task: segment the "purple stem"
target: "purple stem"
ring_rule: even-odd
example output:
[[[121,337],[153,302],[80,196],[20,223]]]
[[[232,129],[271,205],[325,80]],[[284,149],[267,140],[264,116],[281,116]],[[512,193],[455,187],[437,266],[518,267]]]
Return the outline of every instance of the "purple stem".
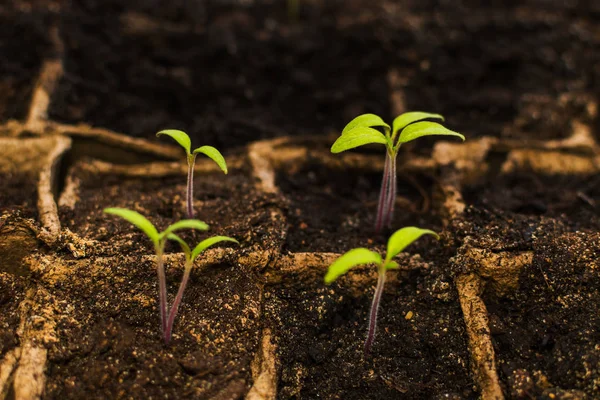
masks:
[[[384,169],[382,182],[380,192],[377,213],[375,231],[379,233],[383,225],[385,210],[387,203],[388,203],[387,198],[389,190],[388,188],[389,182],[390,164],[390,160],[389,153],[386,153],[386,156]]]
[[[195,159],[195,155],[188,158],[188,163],[187,186],[187,194],[186,198],[187,206],[187,215],[188,219],[193,219],[193,213],[194,215],[193,206],[193,175]]]
[[[387,218],[384,222],[384,226],[391,227],[394,211],[397,193],[397,169],[396,154],[390,157],[391,170],[389,175],[390,177],[389,191],[388,195]]]
[[[177,294],[170,311],[166,325],[165,334],[165,344],[168,344],[170,342],[174,320],[177,314],[179,306],[181,303],[183,294],[189,279],[191,268],[191,263],[190,265],[186,265],[183,277]]]
[[[380,268],[378,275],[378,281],[373,300],[370,312],[369,319],[368,335],[364,345],[364,350],[365,354],[369,354],[372,345],[375,337],[378,311],[379,306],[383,292],[385,280],[385,270]]]
[[[163,243],[157,251],[157,270],[159,282],[159,305],[161,320],[161,327],[164,336],[166,325],[167,297],[166,284],[166,280],[163,259],[163,249],[164,245]]]

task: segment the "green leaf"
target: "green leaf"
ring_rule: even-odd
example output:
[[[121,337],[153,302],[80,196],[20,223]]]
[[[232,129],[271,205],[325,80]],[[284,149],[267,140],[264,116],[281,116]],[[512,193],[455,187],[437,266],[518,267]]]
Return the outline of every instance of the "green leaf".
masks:
[[[464,142],[465,138],[462,134],[452,131],[437,123],[424,121],[422,122],[418,122],[408,125],[401,133],[398,142],[401,143],[405,143],[416,139],[423,136],[440,135],[456,136],[461,138]]]
[[[214,245],[220,242],[226,241],[233,242],[239,245],[239,242],[232,238],[224,236],[215,236],[204,240],[197,245],[192,252],[192,258],[191,256],[192,261],[196,259],[198,255],[209,247]]]
[[[183,147],[187,155],[191,154],[191,141],[189,137],[185,132],[178,130],[163,130],[157,133],[157,137],[163,135],[167,135],[174,139],[181,147]]]
[[[375,264],[380,265],[382,261],[381,257],[379,254],[364,248],[357,248],[349,251],[334,261],[329,268],[325,278],[325,283],[329,284],[336,280],[340,276],[346,273],[354,266],[365,264]]]
[[[364,127],[357,127],[339,137],[334,143],[331,148],[331,153],[338,153],[357,147],[368,144],[377,143],[386,145],[388,142],[388,138],[380,132],[372,128]]]
[[[137,227],[147,235],[152,241],[156,246],[160,240],[160,236],[157,230],[151,222],[142,215],[137,212],[130,210],[122,208],[104,208],[104,213],[115,215],[120,217],[126,220]]]
[[[426,119],[438,119],[444,122],[444,118],[442,115],[438,114],[423,112],[407,112],[400,115],[394,119],[393,124],[393,135],[404,128],[408,125],[421,120]]]
[[[385,266],[385,270],[399,269],[399,264],[397,262],[393,261],[388,261]]]
[[[164,231],[160,233],[159,238],[161,241],[170,234],[178,230],[185,229],[194,229],[202,231],[205,231],[209,229],[209,226],[204,222],[199,220],[191,219],[182,220],[175,223],[171,225]]]
[[[346,134],[353,129],[357,127],[363,127],[384,126],[389,132],[390,126],[384,122],[382,118],[374,114],[364,114],[355,118],[346,125],[342,131],[342,135]]]
[[[439,239],[439,236],[434,232],[430,230],[413,227],[405,227],[395,232],[388,241],[387,248],[386,261],[388,262],[407,247],[409,245],[418,239],[423,235],[430,234]]]
[[[226,162],[224,158],[220,152],[215,148],[211,146],[204,146],[194,149],[193,154],[201,153],[207,156],[215,162],[226,175],[228,172]]]
[[[186,256],[186,258],[190,258],[191,256],[191,250],[187,243],[182,239],[178,236],[172,233],[171,233],[167,235],[168,239],[176,241],[179,243]]]

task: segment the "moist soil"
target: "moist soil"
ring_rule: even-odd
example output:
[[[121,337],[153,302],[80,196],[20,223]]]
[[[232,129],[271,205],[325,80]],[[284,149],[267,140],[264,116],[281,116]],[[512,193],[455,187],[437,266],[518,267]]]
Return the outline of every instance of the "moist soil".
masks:
[[[14,328],[19,325],[20,319],[18,307],[25,296],[26,283],[24,278],[4,271],[0,271],[0,315],[2,315],[2,320],[0,320],[0,358],[3,358],[7,352],[19,345],[19,339],[14,333]]]
[[[97,398],[197,398],[234,399],[241,398],[251,384],[250,365],[259,341],[260,286],[258,275],[242,266],[225,264],[194,269],[175,322],[173,338],[169,346],[164,345],[160,332],[160,321],[156,299],[158,291],[154,261],[140,256],[124,257],[120,256],[106,259],[91,259],[82,263],[72,262],[60,267],[69,268],[67,275],[57,281],[47,275],[39,283],[49,294],[50,303],[68,304],[68,310],[63,310],[56,327],[57,341],[50,346],[45,398],[68,399],[80,399],[92,395]],[[183,258],[167,264],[167,281],[171,301],[181,279]]]
[[[0,91],[2,95],[0,99],[0,122],[4,122],[9,119],[24,119],[27,115],[32,93],[43,59],[50,55],[50,47],[47,23],[42,13],[22,13],[7,5],[0,5],[0,58],[4,61],[0,62]]]
[[[303,165],[280,169],[277,175],[277,184],[288,201],[286,214],[289,226],[285,249],[295,252],[344,252],[351,248],[368,246],[384,250],[387,238],[393,230],[386,228],[379,234],[375,232],[374,224],[383,172],[372,172],[356,169],[332,169],[320,163],[318,159],[309,156]],[[417,226],[437,231],[441,231],[441,220],[432,204],[435,187],[434,177],[423,174],[398,174],[398,194],[392,227]]]
[[[448,258],[441,247],[433,245],[429,249],[410,247],[408,253],[426,264],[423,268],[407,272],[389,272],[378,318],[378,328],[374,345],[369,355],[364,355],[363,348],[367,332],[367,323],[376,277],[374,269],[359,269],[328,287],[323,284],[322,278],[324,271],[318,271],[309,279],[302,273],[289,275],[267,291],[266,317],[278,336],[279,353],[282,361],[278,399],[316,398],[363,399],[477,399],[469,373],[469,358],[464,322],[448,266]]]
[[[70,179],[80,182],[78,193],[79,199],[73,208],[64,206],[60,207],[60,216],[65,226],[85,239],[96,241],[100,245],[91,251],[96,255],[121,254],[151,254],[153,250],[150,240],[140,231],[133,229],[129,223],[119,218],[105,214],[103,210],[108,207],[118,207],[132,209],[148,217],[158,230],[164,230],[172,223],[187,218],[185,211],[186,172],[177,172],[161,177],[128,177],[114,173],[100,173],[76,167],[72,169]],[[280,239],[274,236],[274,223],[271,219],[271,211],[280,201],[274,196],[263,195],[256,190],[247,162],[239,169],[231,168],[226,176],[219,172],[196,172],[194,178],[194,205],[195,217],[207,223],[211,227],[208,232],[182,232],[182,237],[191,243],[196,243],[208,236],[226,235],[237,239],[243,248],[258,247],[263,249],[278,248]],[[176,243],[169,243],[167,251],[180,251]]]
[[[293,23],[286,17],[284,2],[251,2],[242,7],[216,1],[184,3],[101,1],[87,0],[63,8],[59,18],[65,49],[65,74],[54,97],[50,112],[52,119],[75,123],[82,121],[148,139],[160,128],[178,128],[191,133],[193,143],[214,145],[223,150],[266,137],[337,132],[353,117],[364,112],[374,112],[388,119],[401,110],[431,110],[446,115],[448,126],[470,137],[485,135],[521,138],[563,138],[571,134],[570,121],[578,120],[600,126],[600,120],[590,101],[598,101],[600,74],[599,40],[595,30],[600,10],[595,2],[564,3],[537,1],[486,4],[484,8],[471,2],[417,1],[395,2],[356,0],[350,1],[302,2],[299,20]]]
[[[2,179],[0,182],[0,216],[8,218],[9,217],[37,218],[38,214],[37,207],[37,183],[38,179],[32,174],[26,174],[15,171],[8,171],[2,174]]]
[[[595,398],[600,380],[600,354],[598,350],[600,318],[599,264],[600,198],[600,180],[595,176],[546,176],[526,171],[497,177],[491,181],[465,189],[465,200],[473,206],[466,213],[462,231],[456,231],[457,236],[479,237],[476,244],[500,251],[512,250],[533,252],[533,262],[520,272],[518,290],[500,298],[492,291],[486,291],[484,298],[490,314],[490,325],[501,378],[508,395],[517,398],[541,396],[545,390],[560,396],[560,389],[579,391]]]

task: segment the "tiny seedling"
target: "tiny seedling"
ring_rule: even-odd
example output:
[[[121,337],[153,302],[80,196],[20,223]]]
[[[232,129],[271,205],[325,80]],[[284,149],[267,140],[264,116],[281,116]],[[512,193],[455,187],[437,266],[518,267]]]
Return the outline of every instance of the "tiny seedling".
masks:
[[[365,248],[357,248],[349,251],[334,261],[329,268],[325,278],[325,283],[330,284],[354,267],[363,264],[377,264],[378,280],[370,311],[368,333],[364,346],[365,355],[369,353],[375,337],[378,310],[384,287],[386,271],[399,268],[399,264],[392,259],[405,249],[409,245],[425,234],[429,234],[439,239],[439,236],[434,232],[430,230],[413,227],[405,227],[395,232],[389,239],[387,245],[387,253],[385,259],[382,259],[381,255]]]
[[[140,214],[131,210],[120,208],[106,208],[103,212],[118,216],[126,220],[144,232],[153,243],[157,259],[157,271],[159,282],[159,305],[162,331],[164,340],[168,345],[169,339],[167,336],[167,299],[166,282],[163,258],[165,245],[170,235],[179,230],[184,229],[194,229],[204,231],[209,229],[207,224],[198,220],[182,220],[171,225],[161,232],[159,232],[150,221]]]
[[[346,125],[340,136],[331,147],[331,153],[339,153],[350,149],[369,144],[383,144],[387,147],[383,176],[379,198],[375,228],[378,233],[384,226],[390,227],[392,221],[397,190],[396,173],[397,175],[396,162],[397,154],[402,144],[424,136],[439,135],[444,135],[460,137],[464,142],[465,138],[462,134],[450,130],[438,123],[426,121],[424,119],[437,119],[442,121],[445,119],[441,115],[423,112],[407,112],[395,118],[391,127],[375,114],[364,114],[355,118]],[[383,133],[375,128],[383,129]]]
[[[208,248],[220,242],[227,241],[239,244],[238,241],[232,238],[224,236],[217,236],[206,239],[202,241],[192,250],[183,239],[173,233],[168,235],[168,238],[179,243],[185,255],[185,265],[184,274],[176,296],[169,313],[166,326],[165,340],[166,340],[167,345],[170,340],[174,321],[180,304],[182,300],[183,293],[186,287],[194,262],[201,253]]]
[[[217,149],[211,146],[202,146],[191,151],[191,141],[189,137],[185,132],[178,130],[164,130],[157,133],[157,136],[166,135],[172,138],[185,150],[187,157],[188,170],[187,179],[186,201],[187,205],[187,217],[192,220],[193,216],[193,175],[196,156],[200,153],[205,155],[214,161],[226,175],[228,172],[227,166],[223,156]]]

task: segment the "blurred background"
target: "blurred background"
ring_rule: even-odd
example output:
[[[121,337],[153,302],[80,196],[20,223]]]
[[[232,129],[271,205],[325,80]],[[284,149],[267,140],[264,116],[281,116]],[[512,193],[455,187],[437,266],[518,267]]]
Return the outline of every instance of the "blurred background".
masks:
[[[0,7],[0,122],[25,119],[32,90],[44,59],[61,58],[65,69],[52,99],[49,118],[64,123],[82,122],[137,137],[152,138],[159,129],[174,128],[187,131],[195,144],[210,144],[226,151],[258,139],[287,135],[319,135],[340,131],[347,122],[360,113],[374,112],[389,120],[398,113],[412,109],[445,114],[448,127],[471,137],[488,136],[518,138],[554,139],[569,137],[574,121],[600,126],[597,107],[600,93],[600,2],[593,0],[474,1],[470,0],[139,0],[2,0]]]

